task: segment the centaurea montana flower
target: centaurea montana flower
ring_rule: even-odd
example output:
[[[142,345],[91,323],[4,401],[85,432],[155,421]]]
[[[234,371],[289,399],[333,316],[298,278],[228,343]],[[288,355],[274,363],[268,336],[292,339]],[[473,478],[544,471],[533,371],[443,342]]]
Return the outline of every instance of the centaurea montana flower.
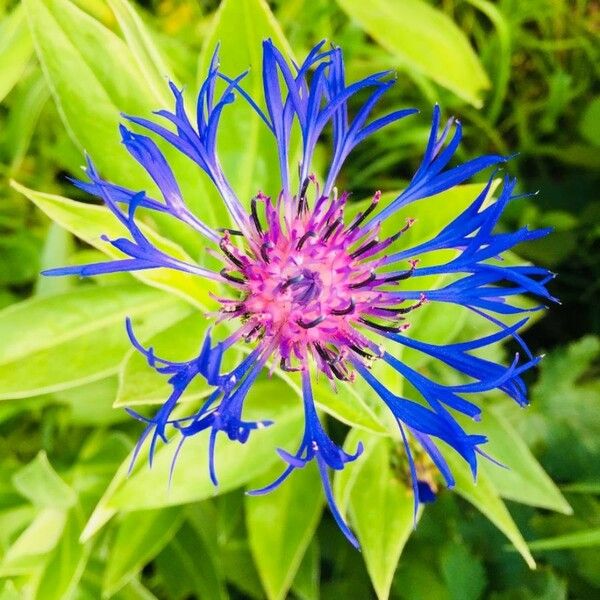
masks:
[[[129,411],[147,424],[133,457],[149,437],[151,462],[159,438],[166,442],[169,424],[181,434],[180,442],[208,429],[210,477],[217,483],[214,461],[215,440],[220,432],[243,444],[254,430],[271,424],[243,420],[244,397],[268,363],[288,372],[300,371],[306,427],[297,453],[279,452],[287,466],[274,483],[253,493],[265,493],[280,484],[294,470],[315,459],[332,514],[349,541],[358,544],[334,503],[328,470],[340,470],[360,455],[362,446],[349,455],[327,435],[314,405],[311,378],[316,371],[329,380],[352,381],[358,374],[381,399],[398,423],[412,474],[415,506],[432,494],[418,478],[409,443],[410,435],[430,457],[450,487],[455,479],[434,440],[444,441],[462,456],[475,475],[485,436],[468,434],[452,415],[451,409],[477,419],[481,409],[465,396],[499,388],[521,405],[528,403],[521,373],[537,363],[517,333],[527,318],[509,326],[500,317],[543,308],[543,301],[553,300],[544,286],[553,275],[539,267],[503,265],[500,255],[519,243],[546,235],[546,230],[495,233],[502,210],[512,199],[516,180],[505,176],[498,199],[486,203],[497,169],[508,157],[487,155],[447,168],[461,141],[461,123],[451,118],[440,131],[440,109],[435,106],[429,138],[422,162],[405,190],[382,208],[378,191],[367,208],[350,219],[344,217],[348,193],[338,193],[334,185],[347,155],[365,138],[418,111],[401,110],[370,120],[373,109],[394,82],[386,71],[347,85],[341,49],[317,44],[300,65],[291,66],[270,40],[263,43],[264,110],[242,87],[243,74],[233,80],[219,71],[216,51],[198,95],[196,124],[187,115],[181,90],[171,83],[175,112],[157,111],[172,127],[139,117],[126,117],[132,123],[160,137],[196,163],[206,173],[222,197],[233,222],[220,229],[211,228],[188,210],[169,164],[153,139],[121,126],[123,144],[159,187],[163,200],[105,181],[88,158],[87,181],[76,185],[101,198],[131,234],[131,238],[110,240],[126,257],[108,262],[54,269],[45,274],[84,276],[167,267],[229,285],[231,296],[220,298],[220,319],[239,323],[238,329],[225,340],[214,345],[209,331],[196,358],[183,363],[157,357],[136,339],[129,320],[126,327],[132,343],[158,372],[168,375],[173,392],[151,419]],[[275,200],[259,191],[246,210],[225,176],[217,156],[216,139],[222,112],[237,94],[252,107],[275,138],[282,186]],[[412,224],[411,219],[388,238],[381,235],[382,222],[410,203],[443,192],[496,165],[496,171],[468,208],[432,238],[412,248],[402,248],[402,236]],[[491,321],[499,331],[477,340],[440,346],[415,340],[405,334],[408,315],[427,301],[460,305]],[[172,257],[152,245],[136,223],[136,210],[141,207],[169,214],[187,224],[213,245],[224,265],[219,272]],[[418,372],[386,350],[394,344],[417,351],[444,363],[468,379],[462,385],[443,385]],[[470,352],[513,336],[523,347],[527,358],[505,367]],[[172,413],[189,384],[201,376],[213,390],[197,412],[176,419]],[[371,365],[382,360],[409,382],[422,398],[419,402],[398,395],[374,376]],[[321,187],[310,169],[316,145],[326,127],[332,128],[333,158]],[[221,366],[224,353],[240,340],[253,347],[236,368],[224,373]],[[297,187],[290,174],[292,126],[301,131],[301,156]],[[419,267],[419,257],[437,250],[454,250],[453,259],[435,266]],[[418,283],[427,275],[449,275],[444,286],[430,290]],[[540,305],[524,309],[510,300],[527,292],[541,299]],[[356,93],[371,93],[352,119],[347,104]],[[217,95],[218,80],[225,90]]]

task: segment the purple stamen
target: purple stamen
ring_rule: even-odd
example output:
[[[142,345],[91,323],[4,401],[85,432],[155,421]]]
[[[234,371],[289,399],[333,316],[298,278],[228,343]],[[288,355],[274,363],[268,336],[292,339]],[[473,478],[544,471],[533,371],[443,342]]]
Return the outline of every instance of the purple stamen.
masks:
[[[343,316],[351,313],[354,312],[355,307],[355,303],[353,299],[351,298],[350,297],[350,302],[348,306],[342,309],[331,309],[330,314],[338,316]]]
[[[305,329],[310,329],[317,326],[318,325],[324,321],[326,317],[322,315],[309,322],[306,322],[301,319],[299,319],[296,321],[298,325]]]

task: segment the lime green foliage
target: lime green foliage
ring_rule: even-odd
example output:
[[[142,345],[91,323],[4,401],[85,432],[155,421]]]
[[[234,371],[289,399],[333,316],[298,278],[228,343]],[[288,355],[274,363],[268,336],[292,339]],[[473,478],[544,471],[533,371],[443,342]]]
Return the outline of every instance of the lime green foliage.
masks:
[[[422,73],[477,107],[481,107],[481,92],[489,87],[489,80],[480,62],[464,34],[449,17],[423,0],[406,0],[399,5],[382,0],[366,3],[359,0],[338,0],[340,6],[386,49],[392,53],[404,69]]]
[[[322,488],[316,465],[312,464],[290,476],[290,485],[283,486],[263,499],[259,497],[246,497],[245,502],[246,521],[248,532],[248,538],[253,557],[267,596],[271,600],[284,599],[290,588],[320,518],[324,502]],[[278,464],[275,470],[270,473],[271,479],[262,477],[250,484],[249,489],[260,487],[281,473],[282,467]]]
[[[22,7],[17,6],[12,13],[4,18],[0,26],[0,73],[0,100],[4,99],[18,81],[27,65],[33,52],[32,40],[28,30],[25,15]]]
[[[351,487],[348,507],[359,539],[364,550],[365,562],[378,598],[388,597],[395,569],[402,550],[415,525],[414,504],[406,486],[406,482],[399,478],[391,467],[393,446],[388,440],[381,438],[372,440],[373,447],[367,450],[368,454],[364,461],[356,466],[358,471]]]
[[[0,373],[3,383],[0,400],[24,398],[77,386],[115,373],[123,356],[131,347],[123,328],[123,319],[128,315],[135,319],[147,332],[170,322],[182,312],[182,306],[171,296],[145,286],[130,284],[102,287],[90,286],[82,289],[31,299],[25,302],[11,305],[0,312],[0,331],[4,340],[0,357]],[[161,315],[158,320],[149,317],[157,312]],[[103,343],[97,343],[100,335]]]
[[[47,600],[320,599],[478,600],[594,598],[599,593],[600,449],[599,185],[600,98],[593,93],[598,73],[597,18],[593,2],[476,0],[461,2],[375,0],[212,0],[145,3],[128,0],[25,0],[0,6],[0,555],[0,600]],[[118,221],[67,182],[65,175],[80,176],[84,150],[92,155],[104,177],[155,194],[154,185],[122,148],[117,128],[123,112],[144,116],[171,103],[167,77],[185,88],[189,103],[220,40],[222,68],[236,74],[250,67],[246,87],[260,97],[260,42],[269,37],[290,56],[300,56],[323,36],[343,46],[351,79],[379,69],[395,69],[399,78],[386,110],[415,105],[423,111],[358,149],[341,175],[338,187],[352,190],[356,212],[375,189],[401,190],[423,151],[432,103],[460,117],[465,126],[464,159],[486,152],[519,153],[507,168],[521,178],[522,191],[541,191],[512,204],[503,226],[553,226],[555,234],[517,250],[521,256],[560,272],[552,291],[564,302],[525,334],[536,352],[549,351],[537,374],[531,374],[531,407],[522,410],[498,397],[486,399],[482,424],[466,423],[470,431],[490,435],[486,450],[507,468],[484,462],[476,485],[456,456],[443,450],[457,477],[455,492],[439,489],[438,500],[420,510],[415,528],[408,470],[395,426],[363,385],[340,385],[335,395],[322,380],[313,390],[319,409],[340,421],[330,433],[352,453],[363,440],[364,456],[333,477],[334,494],[362,543],[362,555],[352,550],[323,511],[324,498],[313,465],[295,473],[286,485],[267,497],[245,497],[244,490],[265,484],[284,468],[274,449],[295,450],[303,433],[298,381],[287,373],[261,378],[250,395],[247,416],[276,421],[242,446],[218,441],[218,489],[208,480],[205,436],[185,443],[169,486],[168,481],[175,443],[160,447],[149,470],[144,448],[130,476],[127,472],[141,425],[126,417],[124,406],[151,412],[170,388],[129,345],[122,320],[129,315],[141,340],[166,358],[187,360],[196,354],[213,306],[210,286],[183,272],[146,271],[89,281],[40,278],[40,269],[112,258],[117,252],[99,236],[122,236]],[[218,144],[235,188],[245,200],[258,191],[277,192],[276,154],[263,125],[242,101],[227,108]],[[411,244],[427,239],[463,209],[483,185],[477,181],[402,210],[392,228],[415,216],[418,224],[406,234]],[[411,316],[413,330],[428,341],[442,343],[490,333],[492,326],[473,315],[431,303]],[[191,208],[210,225],[222,226],[225,213],[209,183],[190,162],[164,147]],[[174,220],[143,214],[142,230],[157,246],[182,259],[209,263],[204,242]],[[446,380],[451,375],[409,349],[403,359]],[[187,406],[200,403],[208,389],[199,381],[186,392]],[[385,382],[400,392],[404,383],[398,378]],[[318,158],[325,165],[329,149],[324,143]]]

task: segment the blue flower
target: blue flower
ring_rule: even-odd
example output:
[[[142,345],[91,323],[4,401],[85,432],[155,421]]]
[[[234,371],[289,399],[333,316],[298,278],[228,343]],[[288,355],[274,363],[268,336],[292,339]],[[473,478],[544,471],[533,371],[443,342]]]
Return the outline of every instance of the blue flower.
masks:
[[[263,43],[264,112],[243,87],[244,74],[232,79],[219,71],[216,51],[198,95],[195,124],[185,110],[182,92],[171,83],[176,108],[155,113],[163,122],[128,116],[127,120],[166,141],[197,164],[219,191],[231,219],[215,230],[189,211],[168,162],[152,138],[121,126],[122,144],[157,184],[161,199],[105,181],[88,158],[87,181],[75,184],[100,198],[129,231],[131,237],[107,240],[125,256],[109,262],[53,269],[46,275],[89,275],[160,268],[181,270],[229,286],[231,296],[220,299],[219,319],[238,323],[235,332],[214,346],[209,332],[196,359],[179,363],[158,357],[136,339],[129,320],[126,328],[133,344],[155,370],[167,376],[173,392],[151,419],[129,411],[146,425],[133,457],[149,438],[151,463],[159,440],[166,442],[170,431],[180,435],[177,452],[187,438],[208,431],[210,476],[217,485],[214,457],[215,441],[219,433],[241,443],[271,422],[243,420],[244,399],[267,364],[301,375],[305,420],[305,432],[295,455],[279,449],[286,466],[275,482],[256,493],[265,493],[282,483],[293,470],[316,460],[330,508],[343,533],[357,547],[358,543],[335,505],[328,474],[359,458],[362,445],[352,455],[343,450],[326,434],[313,400],[311,377],[320,372],[329,380],[353,381],[358,375],[371,387],[397,421],[412,475],[415,504],[433,500],[433,489],[418,477],[409,439],[423,448],[450,487],[454,478],[436,443],[441,440],[456,450],[475,473],[485,436],[468,434],[453,416],[453,410],[478,420],[481,411],[475,401],[480,393],[498,388],[521,405],[528,403],[522,373],[537,363],[518,333],[528,317],[508,326],[501,317],[538,310],[553,300],[545,286],[553,274],[534,266],[502,263],[502,254],[517,244],[546,235],[547,230],[499,232],[496,226],[506,205],[514,199],[515,180],[505,175],[497,200],[488,202],[494,176],[508,157],[488,154],[449,168],[462,137],[461,122],[451,119],[441,128],[439,106],[434,106],[431,130],[423,160],[404,191],[384,206],[378,191],[367,208],[350,219],[344,216],[348,194],[338,192],[334,184],[349,153],[368,136],[418,111],[409,108],[373,118],[374,107],[395,82],[386,71],[347,85],[341,49],[316,45],[301,64],[291,66],[270,40]],[[217,157],[217,135],[222,113],[238,96],[255,110],[277,144],[281,185],[274,199],[258,191],[247,209],[230,185]],[[410,248],[401,238],[414,222],[410,220],[388,237],[381,235],[383,221],[394,216],[399,208],[457,186],[487,168],[494,168],[487,184],[466,210],[430,239]],[[457,304],[491,322],[497,331],[480,339],[438,346],[405,335],[411,314],[426,302]],[[170,256],[152,244],[135,222],[139,207],[173,216],[205,238],[219,255],[224,267],[217,271]],[[415,350],[457,371],[466,383],[449,386],[432,379],[389,352],[394,345]],[[182,395],[195,378],[204,378],[212,391],[201,407],[190,415],[173,416]],[[512,337],[523,347],[524,360],[517,354],[509,366],[476,356],[473,351]],[[372,365],[378,360],[397,372],[418,392],[417,400],[398,395],[373,374]],[[322,185],[311,171],[314,150],[326,127],[332,129],[332,159]],[[228,373],[222,369],[223,354],[242,341],[252,347],[240,364]],[[294,126],[302,133],[298,184],[291,174],[290,142]],[[419,266],[419,258],[437,250],[453,250],[450,260],[433,266]],[[442,287],[432,289],[419,283],[428,275],[448,275]],[[368,98],[353,117],[349,116],[348,101],[359,92]],[[538,304],[524,309],[513,300],[524,293],[538,298]]]

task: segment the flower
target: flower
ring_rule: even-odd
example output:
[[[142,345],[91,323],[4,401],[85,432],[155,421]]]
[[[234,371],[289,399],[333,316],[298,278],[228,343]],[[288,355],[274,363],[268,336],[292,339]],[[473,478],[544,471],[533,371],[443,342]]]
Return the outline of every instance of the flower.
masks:
[[[150,463],[159,439],[167,442],[167,426],[174,427],[182,441],[207,429],[209,437],[209,468],[214,484],[218,483],[214,462],[215,441],[219,432],[242,444],[270,421],[252,422],[243,419],[244,397],[268,363],[288,372],[300,372],[306,428],[297,453],[279,452],[287,466],[273,484],[253,493],[265,493],[283,482],[292,471],[316,460],[330,509],[346,537],[357,547],[358,543],[337,509],[329,480],[329,470],[339,470],[362,454],[360,445],[352,455],[345,452],[326,434],[314,405],[311,380],[317,372],[329,380],[353,381],[358,375],[380,397],[398,423],[412,475],[415,503],[431,500],[433,493],[426,481],[419,481],[409,442],[409,436],[427,453],[450,487],[455,480],[435,440],[441,440],[456,450],[475,473],[485,436],[468,434],[458,423],[451,410],[478,419],[481,409],[469,398],[482,392],[498,388],[521,405],[528,403],[521,373],[537,363],[518,334],[527,317],[509,327],[500,317],[537,310],[553,299],[544,286],[553,274],[536,266],[504,264],[500,256],[516,244],[544,236],[548,230],[495,232],[503,208],[514,198],[515,180],[505,175],[498,199],[486,203],[497,168],[509,158],[490,154],[448,168],[463,135],[460,122],[451,118],[440,131],[440,108],[434,107],[430,134],[423,160],[404,192],[385,204],[378,190],[367,207],[352,218],[344,217],[349,193],[338,193],[335,183],[346,157],[358,143],[387,126],[418,112],[404,109],[373,119],[370,114],[394,81],[386,71],[347,85],[341,49],[317,44],[300,65],[291,67],[270,40],[263,43],[264,112],[242,87],[243,74],[234,79],[220,73],[216,51],[197,98],[197,123],[191,124],[180,89],[170,83],[176,109],[157,112],[171,127],[143,118],[127,116],[128,121],[162,138],[196,163],[207,174],[223,199],[233,222],[214,230],[188,210],[170,166],[152,138],[121,127],[123,145],[160,188],[162,201],[102,179],[89,158],[86,171],[89,181],[75,184],[102,199],[132,236],[108,241],[125,255],[119,260],[47,270],[46,275],[78,274],[82,276],[167,267],[226,284],[231,293],[219,299],[219,319],[237,323],[237,331],[214,345],[209,331],[196,358],[183,363],[159,358],[137,340],[127,320],[128,337],[155,370],[168,376],[173,392],[151,419],[129,411],[147,424],[133,457],[150,436]],[[216,138],[223,111],[238,95],[255,110],[276,140],[282,187],[274,199],[259,191],[246,209],[228,182],[217,157]],[[402,243],[403,234],[415,223],[410,219],[390,236],[382,235],[382,223],[400,208],[453,187],[489,167],[497,167],[485,187],[465,211],[429,240],[411,248]],[[405,334],[412,313],[428,302],[457,304],[492,322],[498,332],[471,341],[440,346],[419,341]],[[172,257],[154,246],[135,222],[139,207],[169,214],[195,229],[216,251],[224,267],[219,272]],[[445,364],[464,376],[467,383],[445,386],[412,368],[388,350],[392,347],[411,348]],[[521,344],[527,358],[505,366],[470,353],[511,336]],[[199,376],[214,390],[198,410],[182,418],[172,414],[187,386]],[[371,366],[381,360],[411,383],[422,399],[418,401],[395,394],[374,375]],[[322,186],[310,169],[316,145],[326,127],[331,127],[333,142],[332,160]],[[243,340],[253,348],[236,368],[224,373],[221,367],[223,354]],[[298,185],[290,174],[292,128],[297,124],[302,135]],[[453,258],[436,266],[419,266],[419,258],[437,250],[454,250]],[[371,94],[352,119],[348,113],[348,100],[359,92]],[[541,299],[538,305],[525,309],[510,300],[527,292]],[[431,289],[419,283],[426,275],[447,275],[445,286]],[[219,80],[225,91],[216,94]]]

